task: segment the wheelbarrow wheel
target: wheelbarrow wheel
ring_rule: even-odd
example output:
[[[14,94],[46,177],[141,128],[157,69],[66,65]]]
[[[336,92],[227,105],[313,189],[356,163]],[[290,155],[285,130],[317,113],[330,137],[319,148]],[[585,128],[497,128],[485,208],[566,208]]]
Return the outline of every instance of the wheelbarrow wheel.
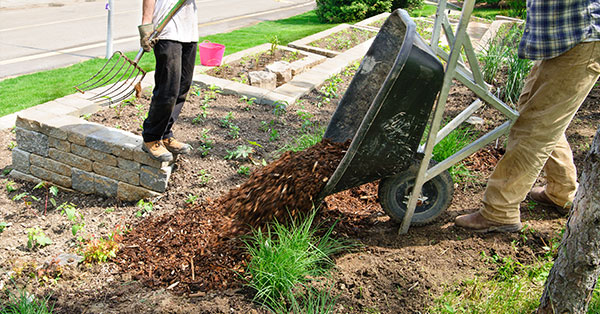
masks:
[[[452,199],[454,190],[452,178],[447,170],[423,184],[421,196],[418,201],[411,221],[411,225],[419,226],[427,224],[433,221],[443,213],[450,206]],[[418,171],[418,166],[414,165],[405,171],[394,176],[382,179],[379,184],[378,194],[381,205],[388,216],[394,221],[401,222],[405,215],[410,195],[414,186],[415,179]]]

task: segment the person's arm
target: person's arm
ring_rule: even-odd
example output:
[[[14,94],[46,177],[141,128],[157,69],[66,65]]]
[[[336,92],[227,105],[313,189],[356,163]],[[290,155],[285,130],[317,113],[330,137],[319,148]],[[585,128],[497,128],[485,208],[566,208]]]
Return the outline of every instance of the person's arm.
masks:
[[[147,24],[152,23],[153,14],[155,5],[155,0],[143,0],[142,11],[142,23],[140,24]]]
[[[143,49],[147,52],[151,51],[156,41],[149,41],[150,36],[154,30],[154,26],[152,22],[155,4],[155,0],[143,0],[142,9],[142,23],[138,27],[140,35],[140,44]]]

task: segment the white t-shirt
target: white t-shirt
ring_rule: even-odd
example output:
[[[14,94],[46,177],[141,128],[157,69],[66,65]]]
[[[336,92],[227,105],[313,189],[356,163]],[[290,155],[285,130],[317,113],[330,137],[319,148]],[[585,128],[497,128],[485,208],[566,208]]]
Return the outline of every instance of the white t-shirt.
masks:
[[[157,38],[162,39],[173,40],[181,42],[197,42],[199,37],[198,32],[198,25],[197,8],[194,0],[187,0],[179,10],[166,25]],[[156,0],[153,16],[153,23],[156,28],[161,20],[168,14],[172,7],[176,4],[178,0]]]

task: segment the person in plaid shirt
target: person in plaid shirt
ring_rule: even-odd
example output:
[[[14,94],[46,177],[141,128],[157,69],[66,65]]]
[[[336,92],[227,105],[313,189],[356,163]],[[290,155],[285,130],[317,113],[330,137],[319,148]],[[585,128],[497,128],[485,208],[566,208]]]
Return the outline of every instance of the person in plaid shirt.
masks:
[[[515,232],[521,229],[519,205],[528,195],[535,201],[553,207],[563,214],[569,213],[577,188],[577,175],[572,153],[565,135],[566,128],[598,79],[600,72],[600,0],[527,0],[527,16],[524,34],[519,46],[519,57],[536,61],[525,82],[518,104],[520,116],[510,130],[506,152],[497,165],[488,182],[483,198],[483,209],[473,213],[459,216],[454,220],[457,226],[480,232]],[[531,189],[543,169],[546,174],[546,186]]]

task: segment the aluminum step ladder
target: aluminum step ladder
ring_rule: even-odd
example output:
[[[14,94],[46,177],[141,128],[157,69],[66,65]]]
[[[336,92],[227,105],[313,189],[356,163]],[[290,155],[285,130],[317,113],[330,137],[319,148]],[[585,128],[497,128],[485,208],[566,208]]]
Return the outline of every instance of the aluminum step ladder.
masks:
[[[517,111],[503,102],[491,93],[488,85],[484,80],[469,36],[466,31],[474,8],[475,0],[465,0],[462,7],[461,15],[456,32],[453,32],[446,10],[450,6],[459,8],[453,5],[448,5],[446,0],[439,0],[430,45],[440,59],[446,62],[446,66],[442,88],[438,96],[426,141],[418,150],[425,155],[420,163],[413,190],[408,200],[407,209],[399,230],[399,234],[407,233],[424,184],[439,174],[508,132],[510,128],[519,116]],[[490,105],[505,115],[508,120],[493,130],[485,134],[448,158],[429,168],[434,146],[466,120],[475,112],[486,104]],[[470,105],[440,130],[443,115],[453,79],[456,79],[476,94],[479,98]],[[450,46],[450,53],[445,52],[440,46],[440,37],[442,29]],[[466,56],[466,61],[461,58],[461,50]],[[468,61],[468,68],[463,62]]]

